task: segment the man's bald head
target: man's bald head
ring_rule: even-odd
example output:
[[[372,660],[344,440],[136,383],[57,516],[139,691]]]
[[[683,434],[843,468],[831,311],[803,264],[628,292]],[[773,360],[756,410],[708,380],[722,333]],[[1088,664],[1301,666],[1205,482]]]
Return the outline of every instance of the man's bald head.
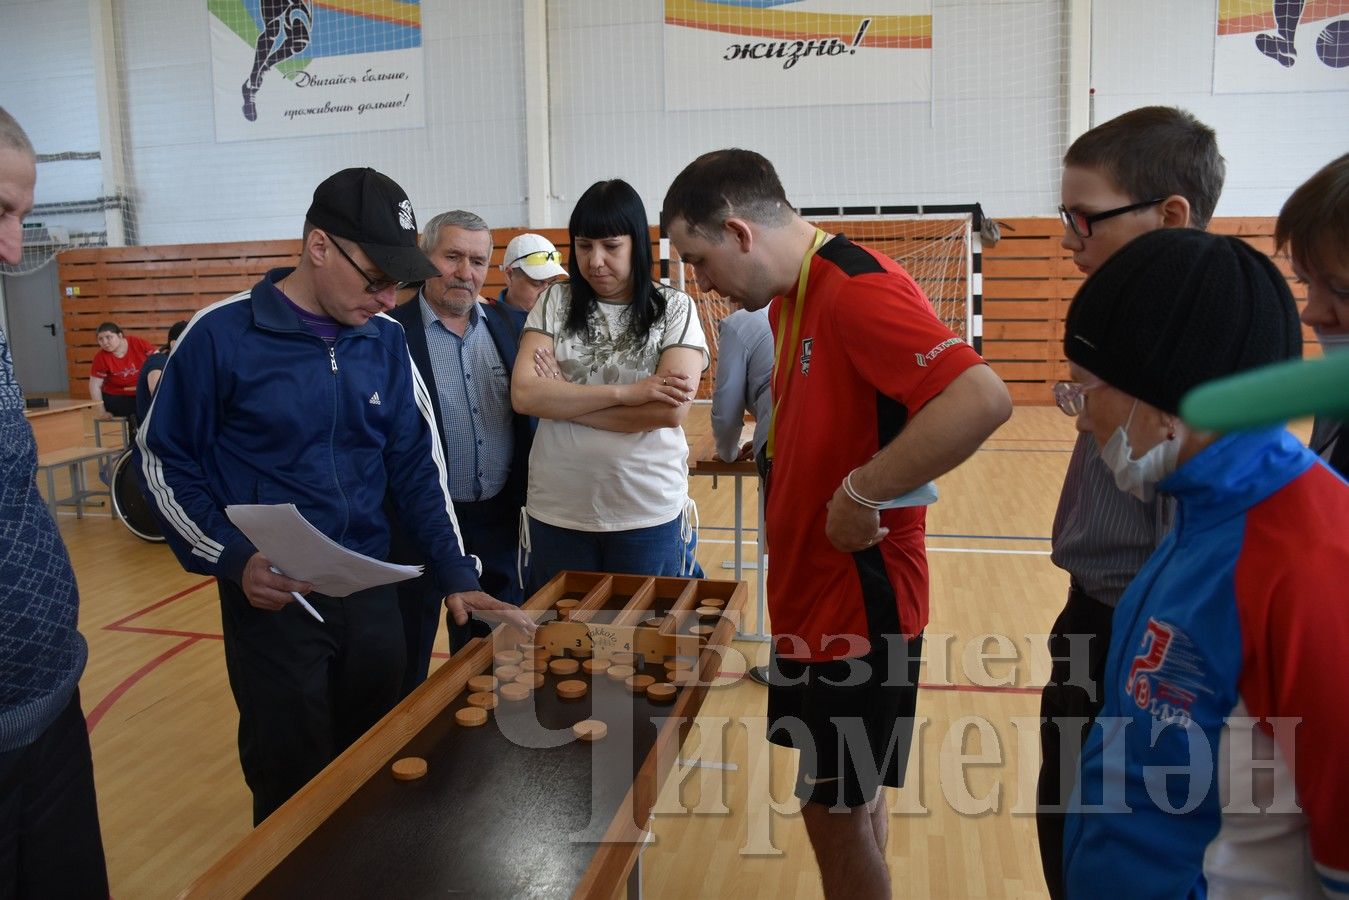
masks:
[[[35,152],[30,140],[20,125],[4,108],[0,106],[0,148],[6,148],[14,150],[26,155],[31,158],[35,158]]]
[[[0,261],[16,265],[20,260],[22,245],[22,222],[32,209],[36,173],[34,147],[19,123],[4,109],[0,107]]]

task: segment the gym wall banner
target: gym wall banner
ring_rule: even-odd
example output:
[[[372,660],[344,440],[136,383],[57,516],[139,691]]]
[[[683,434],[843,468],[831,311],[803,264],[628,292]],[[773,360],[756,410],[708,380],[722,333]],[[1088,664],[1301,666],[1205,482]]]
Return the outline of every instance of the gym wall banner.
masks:
[[[1237,93],[1349,91],[1349,0],[1219,0],[1214,48],[1213,93]]]
[[[206,0],[211,36],[216,137],[221,142],[419,127],[424,124],[424,70],[422,56],[421,9],[419,0]]]
[[[927,101],[931,93],[932,7],[930,0],[665,0],[664,37],[665,106],[667,110],[752,108]]]

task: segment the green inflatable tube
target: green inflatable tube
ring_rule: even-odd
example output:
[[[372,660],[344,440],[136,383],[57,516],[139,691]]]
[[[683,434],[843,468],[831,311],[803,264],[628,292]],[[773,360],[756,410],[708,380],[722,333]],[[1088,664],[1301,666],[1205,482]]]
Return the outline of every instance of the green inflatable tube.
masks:
[[[1180,414],[1186,423],[1197,430],[1224,431],[1265,426],[1309,415],[1349,415],[1349,352],[1340,352],[1314,360],[1300,360],[1278,363],[1203,384],[1186,394],[1180,405]]]

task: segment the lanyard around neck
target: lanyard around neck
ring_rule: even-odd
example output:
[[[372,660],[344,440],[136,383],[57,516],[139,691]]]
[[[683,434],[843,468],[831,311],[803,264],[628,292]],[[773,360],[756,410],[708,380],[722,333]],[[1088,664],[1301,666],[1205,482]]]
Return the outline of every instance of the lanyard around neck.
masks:
[[[827,233],[816,227],[812,245],[802,259],[797,286],[796,299],[792,314],[791,336],[789,341],[783,341],[786,325],[786,303],[780,303],[778,327],[775,335],[774,366],[772,377],[773,410],[765,450],[768,460],[775,458],[775,438],[778,413],[790,376],[790,367],[782,359],[783,348],[794,348],[798,342],[810,265],[815,254],[828,238]]]

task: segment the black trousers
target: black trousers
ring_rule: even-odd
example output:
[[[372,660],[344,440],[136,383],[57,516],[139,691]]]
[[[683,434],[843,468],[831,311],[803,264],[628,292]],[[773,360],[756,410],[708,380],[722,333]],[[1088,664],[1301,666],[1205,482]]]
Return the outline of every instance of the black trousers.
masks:
[[[397,704],[405,660],[405,647],[394,587],[378,587],[338,599],[315,593],[306,597],[326,621],[321,624],[295,602],[274,613],[251,606],[238,583],[219,580],[227,674],[240,716],[238,739],[243,772],[254,799],[254,825],[262,821]]]
[[[96,806],[90,745],[77,690],[58,718],[31,745],[0,754],[0,898],[108,898],[109,890]]]
[[[105,410],[114,416],[135,420],[136,413],[135,396],[104,393],[102,396]]]
[[[1067,603],[1054,625],[1049,641],[1052,664],[1049,682],[1043,691],[1040,714],[1042,761],[1038,780],[1036,821],[1042,865],[1050,896],[1055,900],[1064,898],[1063,864],[1064,805],[1069,801],[1077,781],[1081,752],[1090,728],[1103,704],[1103,678],[1109,647],[1114,608],[1098,601],[1075,586],[1071,587]],[[1086,642],[1085,654],[1080,650],[1074,659],[1069,635],[1082,635],[1075,640],[1079,649]]]
[[[484,592],[504,602],[521,605],[524,599],[522,587],[517,576],[517,564],[520,506],[514,497],[503,491],[496,496],[480,502],[454,502],[455,511],[466,552],[479,558],[483,570],[479,580]],[[398,584],[399,603],[403,618],[408,662],[403,684],[403,695],[409,693],[426,679],[442,612],[443,595],[430,575]],[[472,622],[462,627],[456,625],[446,610],[451,653],[455,652],[475,636],[487,636],[491,629],[484,623]]]

